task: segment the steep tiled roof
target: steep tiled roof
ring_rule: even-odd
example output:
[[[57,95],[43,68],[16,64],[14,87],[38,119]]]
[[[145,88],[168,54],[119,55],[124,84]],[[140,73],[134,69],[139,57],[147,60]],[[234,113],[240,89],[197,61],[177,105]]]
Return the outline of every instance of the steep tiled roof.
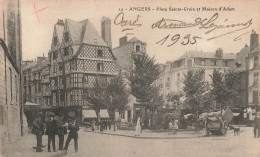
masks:
[[[67,21],[64,23],[66,23],[70,33],[71,38],[73,43],[81,43],[81,36],[82,28],[82,24],[72,20],[68,19],[64,20]]]
[[[41,61],[37,61],[36,63],[32,68],[33,71],[37,71],[42,69],[48,65],[49,63],[49,59],[46,57],[45,59]]]
[[[84,33],[82,41],[82,43],[90,44],[92,45],[107,46],[107,43],[105,42],[104,41],[98,33],[93,25],[90,21],[91,20],[86,20],[82,21],[84,28],[83,26],[82,33]]]
[[[63,23],[58,24],[55,25],[55,30],[58,35],[59,40],[63,38],[64,32],[65,31],[69,33],[69,37],[72,43],[69,43],[71,46],[73,50],[73,53],[71,57],[76,57],[80,52],[80,47],[84,44],[94,45],[101,46],[107,46],[107,44],[102,38],[97,31],[94,26],[89,19],[85,19],[85,20],[79,22],[69,19],[65,19],[64,25]],[[69,44],[67,43],[63,46],[67,46]],[[70,59],[71,58],[66,58],[66,60]],[[58,23],[61,21],[59,19]],[[64,56],[62,55],[61,55],[62,57]]]
[[[72,42],[75,44],[85,43],[86,44],[96,45],[103,46],[107,46],[107,44],[101,37],[93,25],[90,21],[89,19],[84,20],[80,22],[78,22],[68,19],[66,19],[65,22],[66,23],[70,33],[71,39],[72,37]]]
[[[30,64],[23,67],[22,66],[23,71],[25,71],[33,67],[37,64],[36,60],[35,62]]]
[[[63,42],[62,41],[63,36],[64,26],[56,24],[55,27],[56,27],[56,31],[59,43]]]
[[[127,42],[136,42],[140,41],[138,38],[134,37]]]

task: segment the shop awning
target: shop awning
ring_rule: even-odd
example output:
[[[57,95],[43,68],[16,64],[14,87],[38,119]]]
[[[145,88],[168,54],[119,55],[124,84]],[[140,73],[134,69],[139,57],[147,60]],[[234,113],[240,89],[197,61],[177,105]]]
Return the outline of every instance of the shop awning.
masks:
[[[82,110],[82,113],[83,119],[88,118],[97,118],[96,112],[93,110]]]
[[[233,116],[239,116],[241,114],[239,113],[233,113]]]
[[[101,109],[100,112],[100,117],[103,118],[110,118],[107,110],[105,109]]]
[[[24,106],[24,109],[27,110],[39,110],[43,107],[41,106],[43,105],[29,102],[26,102]]]
[[[205,119],[206,116],[208,116],[208,113],[203,113],[199,115],[199,119]]]

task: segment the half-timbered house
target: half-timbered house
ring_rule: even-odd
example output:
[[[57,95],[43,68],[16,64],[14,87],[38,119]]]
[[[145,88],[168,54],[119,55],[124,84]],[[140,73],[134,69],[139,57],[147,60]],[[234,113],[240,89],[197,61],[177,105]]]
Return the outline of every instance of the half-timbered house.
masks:
[[[65,114],[72,117],[80,117],[82,106],[88,105],[87,100],[84,99],[84,95],[88,88],[93,87],[93,83],[97,80],[102,83],[107,83],[114,74],[115,76],[115,58],[109,46],[111,42],[105,41],[103,39],[98,33],[92,23],[88,19],[78,22],[68,19],[63,20],[58,20],[54,27],[51,49],[49,53],[50,65],[50,77],[51,99],[52,100],[51,104],[53,109],[64,109]]]

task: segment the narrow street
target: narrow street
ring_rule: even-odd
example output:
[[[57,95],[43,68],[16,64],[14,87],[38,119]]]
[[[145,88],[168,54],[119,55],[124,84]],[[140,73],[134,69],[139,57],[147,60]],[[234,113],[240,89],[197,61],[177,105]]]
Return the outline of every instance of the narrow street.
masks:
[[[18,156],[24,157],[33,156],[41,157],[50,156],[66,156],[71,157],[75,156],[88,157],[160,157],[170,157],[174,156],[179,157],[190,157],[194,156],[205,157],[256,157],[260,156],[260,151],[259,147],[260,143],[260,138],[253,138],[253,128],[243,127],[241,130],[240,136],[234,136],[232,130],[229,130],[227,136],[216,136],[181,139],[149,139],[125,137],[112,135],[102,134],[91,132],[87,132],[83,129],[80,130],[79,135],[79,151],[75,154],[74,147],[74,141],[71,142],[67,154],[63,151],[51,152],[47,152],[47,147],[44,147],[44,151],[41,153],[37,153],[32,148],[36,143],[35,137],[33,135],[29,135],[23,138],[23,142],[21,141],[13,145],[14,147],[5,148],[5,154],[8,150],[8,155],[5,157]],[[43,142],[45,146],[47,143],[47,139],[44,135]],[[58,146],[58,139],[56,136],[56,149]],[[158,132],[153,134],[159,134]]]

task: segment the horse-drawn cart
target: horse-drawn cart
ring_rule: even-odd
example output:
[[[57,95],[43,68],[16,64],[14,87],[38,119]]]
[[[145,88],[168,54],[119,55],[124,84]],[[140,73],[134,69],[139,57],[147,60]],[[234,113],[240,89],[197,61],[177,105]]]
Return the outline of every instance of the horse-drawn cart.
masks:
[[[229,123],[230,123],[233,117],[233,114],[230,108],[228,107],[223,111],[213,112],[207,115],[205,119],[205,130],[207,135],[225,135],[227,131]]]

